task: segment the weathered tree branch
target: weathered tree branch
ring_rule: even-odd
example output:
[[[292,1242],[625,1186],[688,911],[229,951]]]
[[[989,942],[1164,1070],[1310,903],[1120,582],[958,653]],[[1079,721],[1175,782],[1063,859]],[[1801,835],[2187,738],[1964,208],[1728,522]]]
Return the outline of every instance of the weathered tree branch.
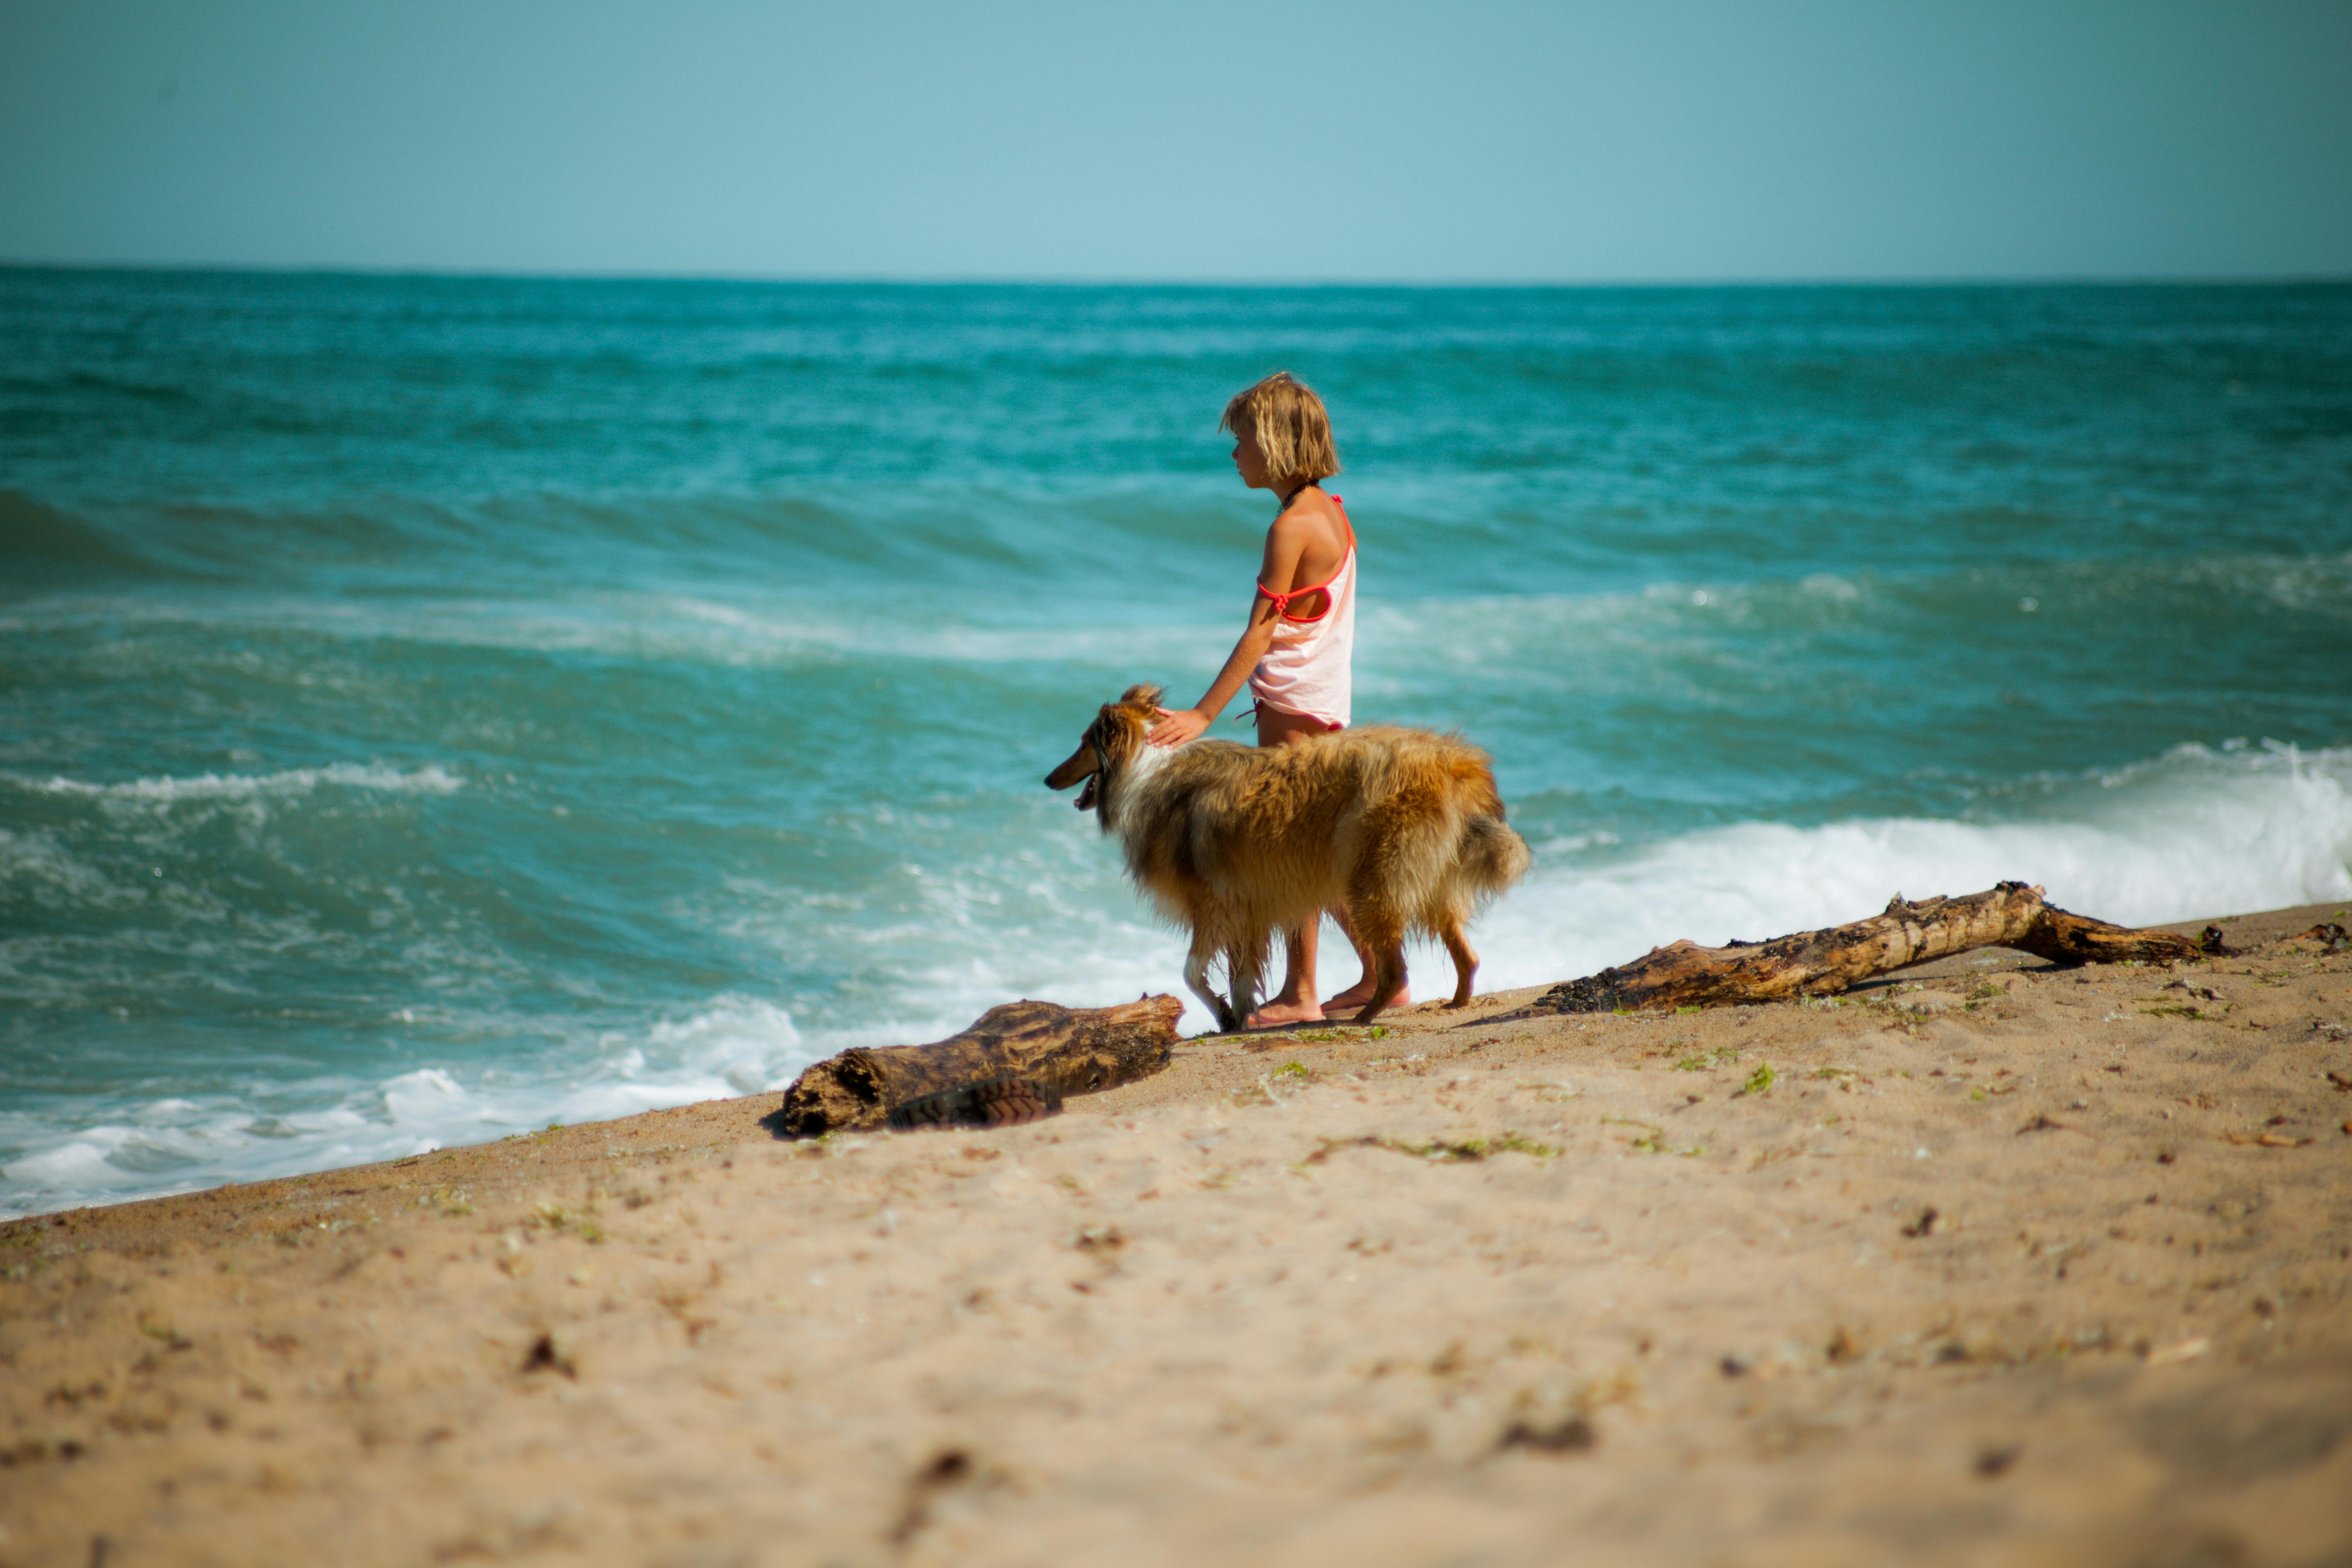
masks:
[[[1060,1097],[1097,1091],[1157,1073],[1168,1065],[1183,1005],[1170,994],[1108,1008],[1073,1010],[1045,1002],[1022,1001],[991,1009],[964,1032],[929,1045],[852,1049],[807,1068],[787,1090],[781,1111],[768,1120],[783,1137],[802,1137],[883,1126],[903,1106],[915,1111],[900,1120],[909,1125],[1000,1124],[1058,1111]],[[974,1086],[991,1086],[992,1093],[974,1095]],[[1008,1097],[994,1086],[1019,1090]]]
[[[1528,1006],[1508,1016],[1757,1003],[1799,995],[1833,995],[1871,976],[1977,948],[2008,945],[2071,967],[2088,963],[2190,960],[2220,949],[2218,931],[2209,928],[2201,943],[2172,933],[2117,927],[2049,906],[2038,887],[2007,881],[1984,893],[1906,903],[1898,893],[1881,915],[1838,927],[1714,949],[1680,940],[1633,963],[1554,986]]]

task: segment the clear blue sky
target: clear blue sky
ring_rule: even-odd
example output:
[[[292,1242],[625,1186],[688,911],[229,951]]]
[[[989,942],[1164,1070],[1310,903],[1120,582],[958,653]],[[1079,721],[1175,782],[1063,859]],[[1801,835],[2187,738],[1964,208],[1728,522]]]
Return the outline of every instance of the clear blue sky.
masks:
[[[1559,280],[2352,276],[2352,0],[1690,3],[1552,4],[1032,3],[419,0],[232,4],[153,0],[9,0],[0,7],[0,259],[793,277],[1205,279]]]

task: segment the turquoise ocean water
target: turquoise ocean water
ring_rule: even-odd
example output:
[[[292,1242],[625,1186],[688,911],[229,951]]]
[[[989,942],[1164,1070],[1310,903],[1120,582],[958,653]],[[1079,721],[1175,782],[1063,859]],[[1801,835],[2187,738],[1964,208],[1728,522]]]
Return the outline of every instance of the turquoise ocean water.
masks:
[[[2352,896],[2352,287],[1505,290],[920,288],[11,270],[0,287],[0,1212],[36,1211],[362,1161],[727,1093],[770,1089],[845,1044],[932,1038],[1023,994],[1087,1005],[1178,987],[1178,942],[1145,918],[1092,822],[1039,785],[1099,702],[1148,678],[1195,697],[1239,628],[1269,503],[1234,480],[1214,423],[1230,392],[1279,365],[1318,385],[1333,406],[1363,551],[1357,716],[1461,730],[1489,750],[1537,869],[1479,928],[1494,986],[1582,973],[1673,937],[1757,937],[2020,876],[2083,911],[2138,922]]]

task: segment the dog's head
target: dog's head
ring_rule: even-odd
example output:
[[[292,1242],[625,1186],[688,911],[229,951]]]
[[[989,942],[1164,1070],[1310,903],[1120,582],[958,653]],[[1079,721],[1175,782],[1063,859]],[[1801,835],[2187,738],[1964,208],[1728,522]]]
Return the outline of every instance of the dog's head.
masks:
[[[1074,804],[1081,811],[1096,806],[1103,782],[1139,753],[1156,718],[1164,689],[1158,685],[1139,684],[1129,688],[1117,702],[1104,704],[1087,728],[1078,748],[1044,780],[1049,788],[1060,790],[1085,780],[1085,785]]]

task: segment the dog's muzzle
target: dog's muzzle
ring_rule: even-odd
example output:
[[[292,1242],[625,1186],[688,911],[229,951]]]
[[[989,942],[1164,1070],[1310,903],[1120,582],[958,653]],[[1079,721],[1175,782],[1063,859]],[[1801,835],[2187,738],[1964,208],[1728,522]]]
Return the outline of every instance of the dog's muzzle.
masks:
[[[1049,788],[1058,789],[1069,787],[1063,776],[1068,767],[1076,762],[1081,753],[1091,753],[1095,766],[1082,780],[1082,787],[1074,804],[1078,810],[1084,811],[1094,808],[1098,796],[1098,785],[1107,762],[1100,746],[1089,740],[1082,743],[1080,753],[1073,753],[1069,761],[1047,775],[1045,782]]]

